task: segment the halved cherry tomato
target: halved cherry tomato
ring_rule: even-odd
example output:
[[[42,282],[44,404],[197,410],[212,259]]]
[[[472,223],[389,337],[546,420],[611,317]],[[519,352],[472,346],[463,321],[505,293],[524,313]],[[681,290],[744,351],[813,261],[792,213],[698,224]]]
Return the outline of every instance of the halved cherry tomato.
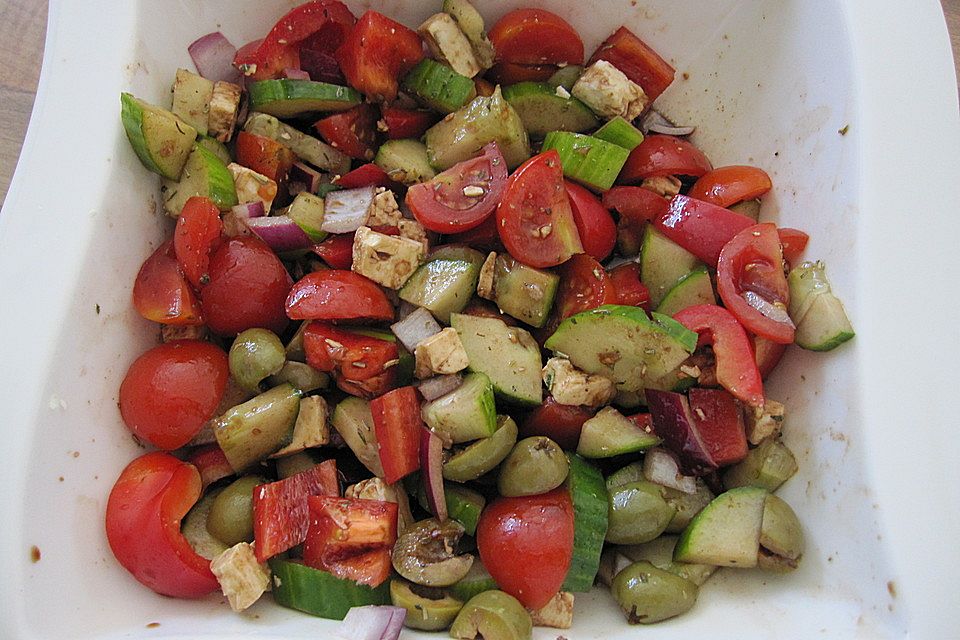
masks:
[[[266,328],[280,334],[287,325],[288,319],[284,310],[284,302],[292,284],[290,276],[281,262],[269,247],[256,237],[232,237],[220,245],[211,256],[209,270],[210,280],[200,291],[201,304],[210,330],[219,335],[229,336],[254,327]]]
[[[355,272],[344,270],[326,270],[309,273],[292,286],[286,301],[286,313],[292,319],[347,320],[360,320],[391,321],[395,315],[393,307],[381,288],[371,280]]]
[[[598,60],[606,60],[623,72],[630,80],[641,86],[652,102],[672,83],[675,73],[674,68],[626,27],[620,27],[597,48],[588,64],[592,64]]]
[[[635,183],[649,177],[670,175],[701,176],[712,170],[712,165],[704,154],[691,143],[676,137],[664,135],[648,135],[640,144],[632,150],[618,178],[619,183]]]
[[[227,355],[222,349],[210,343],[197,340],[176,340],[150,349],[137,358],[130,366],[120,386],[119,397],[120,412],[126,426],[139,438],[161,449],[174,450],[187,444],[214,415],[226,388],[229,371]]]
[[[334,234],[312,247],[312,251],[320,257],[329,266],[333,269],[344,270],[350,270],[352,263],[352,248],[354,240],[354,234],[349,233],[347,234]]]
[[[717,288],[721,299],[726,307],[748,331],[779,344],[793,343],[795,328],[786,315],[786,309],[789,303],[789,289],[782,268],[783,257],[776,227],[773,223],[761,223],[747,228],[736,235],[726,244],[721,252],[717,269]],[[764,314],[756,307],[763,307],[769,312]],[[771,306],[776,312],[769,311]]]
[[[478,226],[493,213],[501,199],[507,180],[507,167],[496,143],[492,142],[484,146],[482,155],[459,163],[424,183],[415,184],[408,189],[405,201],[418,221],[427,229],[440,233],[455,233],[469,230]]]
[[[169,239],[159,247],[143,263],[135,279],[132,296],[134,306],[140,315],[146,319],[164,324],[187,326],[198,326],[204,324],[203,312],[197,297],[186,278],[175,256],[174,242]]]
[[[289,45],[265,44],[266,39],[259,39],[250,42],[239,48],[232,63],[246,77],[256,81],[280,77],[284,69],[291,68],[299,68],[300,61],[297,47]]]
[[[582,252],[582,247],[569,201],[564,188],[562,168],[559,155],[556,150],[551,149],[526,161],[509,177],[496,216],[499,234],[504,245],[514,258],[530,266],[541,268],[555,266],[564,262],[573,255]]]
[[[521,423],[519,429],[520,437],[543,436],[549,437],[566,450],[573,451],[577,449],[583,423],[595,415],[595,411],[586,407],[560,404],[551,396],[547,396],[543,403],[528,414]]]
[[[560,68],[556,65],[537,65],[519,64],[503,61],[496,64],[487,71],[486,77],[491,83],[505,86],[522,82],[545,82]]]
[[[249,168],[269,178],[280,185],[286,180],[290,170],[296,161],[296,157],[288,147],[272,139],[243,131],[239,131],[236,137],[236,143],[235,150],[237,163]]]
[[[211,483],[236,474],[219,445],[214,443],[196,448],[191,452],[186,461],[195,466],[200,474],[203,488],[206,489]]]
[[[756,224],[753,219],[730,210],[682,195],[672,197],[665,214],[653,221],[657,228],[669,239],[696,256],[710,267],[715,267],[721,251],[728,241],[741,231]]]
[[[324,140],[333,146],[352,158],[369,161],[373,159],[377,140],[376,124],[377,120],[377,110],[375,106],[369,103],[362,103],[350,109],[330,115],[315,122],[314,127]]]
[[[778,235],[782,248],[783,257],[789,265],[793,265],[799,260],[801,255],[805,249],[809,240],[809,235],[800,230],[791,228],[784,228],[782,227],[777,229]]]
[[[605,304],[614,304],[618,301],[617,291],[603,267],[594,259],[586,254],[575,254],[560,267],[560,282],[556,296],[555,311],[560,321],[579,312],[597,308]]]
[[[640,265],[635,262],[629,262],[617,266],[609,271],[609,278],[617,294],[616,304],[640,307],[649,312],[650,308],[650,297],[649,290],[640,278]]]
[[[689,390],[688,397],[691,414],[694,418],[697,434],[710,458],[720,467],[731,465],[741,461],[747,456],[748,448],[741,408],[732,394],[720,389],[707,389],[695,387]]]
[[[402,185],[390,179],[386,172],[374,163],[367,163],[333,180],[334,183],[346,189],[356,188],[370,186],[379,186],[391,189],[396,191],[402,189]]]
[[[581,185],[565,180],[564,184],[584,251],[597,260],[603,260],[610,255],[616,243],[616,223],[607,209],[595,195]]]
[[[750,166],[735,165],[716,168],[700,177],[687,194],[691,197],[723,207],[728,207],[742,201],[758,198],[768,192],[772,187],[772,183],[767,173],[761,169]]]
[[[397,97],[399,79],[414,67],[424,56],[420,36],[414,31],[371,9],[361,16],[336,53],[336,57],[350,86],[374,100],[391,101]]]
[[[545,494],[523,497],[500,497],[488,505],[481,513],[477,528],[477,546],[483,564],[501,589],[518,599],[525,607],[533,609],[542,607],[557,593],[565,578],[572,558],[574,527],[572,503],[567,488],[561,487]]]
[[[454,244],[463,244],[474,248],[486,250],[502,251],[503,247],[498,228],[497,217],[494,215],[486,218],[477,226],[467,231],[450,235],[445,237],[445,241]]]
[[[173,242],[177,260],[186,278],[197,288],[209,281],[208,273],[210,254],[220,241],[223,229],[219,210],[209,198],[194,196],[186,202],[177,221]]]
[[[502,17],[489,32],[489,37],[495,48],[498,62],[504,62],[526,65],[555,65],[566,64],[581,65],[584,59],[584,48],[578,32],[568,23],[556,14],[537,8],[525,8],[511,11]]]
[[[642,187],[630,186],[615,186],[603,194],[603,206],[618,212],[621,217],[636,225],[641,226],[646,222],[655,220],[666,213],[669,205],[669,201],[651,190]]]
[[[673,319],[700,335],[698,345],[712,344],[716,365],[716,381],[733,395],[750,406],[761,407],[764,402],[763,384],[749,336],[734,316],[727,310],[717,305],[703,304],[688,307],[674,314]]]
[[[419,400],[416,389],[410,385],[393,390],[374,399],[370,403],[385,481],[390,485],[420,468],[419,455],[420,432],[423,425]]]
[[[326,322],[314,321],[309,323],[304,332],[303,337],[307,363],[315,369],[333,374],[340,389],[358,397],[371,398],[381,394],[394,387],[399,354],[396,342],[354,331],[346,331]]]
[[[154,452],[136,458],[121,473],[108,498],[105,521],[107,539],[116,558],[136,579],[157,593],[180,598],[199,598],[219,588],[218,581],[210,570],[210,561],[197,554],[180,531],[180,522],[201,494],[201,480],[196,468],[166,453]]]
[[[776,368],[783,356],[787,348],[787,344],[779,344],[758,336],[752,336],[757,366],[762,378],[766,379],[769,374]]]
[[[381,106],[382,119],[386,127],[386,135],[388,139],[419,138],[434,124],[439,120],[439,115],[429,110],[413,109],[404,109],[396,107]]]

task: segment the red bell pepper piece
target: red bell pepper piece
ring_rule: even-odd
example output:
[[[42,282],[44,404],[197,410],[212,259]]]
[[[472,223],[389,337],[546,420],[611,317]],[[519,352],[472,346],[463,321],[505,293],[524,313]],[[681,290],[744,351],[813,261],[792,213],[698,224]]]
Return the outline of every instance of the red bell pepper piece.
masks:
[[[603,42],[594,53],[588,64],[592,64],[598,60],[607,60],[621,71],[632,81],[641,86],[652,102],[674,81],[675,69],[627,28],[622,26]]]
[[[782,248],[783,258],[792,266],[797,262],[805,249],[809,240],[809,235],[800,230],[791,228],[778,228],[777,231]]]
[[[316,254],[329,266],[333,269],[348,270],[352,267],[352,248],[354,240],[354,233],[347,234],[334,234],[312,247],[312,251]]]
[[[419,468],[419,449],[420,429],[422,424],[420,403],[415,388],[410,385],[389,392],[371,401],[370,407],[374,422],[376,435],[380,448],[380,455],[386,482],[392,484]]]
[[[716,464],[721,467],[737,463],[746,457],[748,450],[742,412],[740,407],[732,395],[726,391],[719,389],[691,388],[688,394],[689,405],[701,441]]]
[[[216,443],[196,448],[190,455],[186,461],[195,466],[200,474],[203,488],[205,489],[211,484],[223,478],[234,475],[234,471],[221,448]]]
[[[670,202],[666,213],[654,221],[657,228],[669,239],[695,255],[710,267],[716,267],[721,250],[740,231],[756,224],[751,218],[724,208],[677,194]]]

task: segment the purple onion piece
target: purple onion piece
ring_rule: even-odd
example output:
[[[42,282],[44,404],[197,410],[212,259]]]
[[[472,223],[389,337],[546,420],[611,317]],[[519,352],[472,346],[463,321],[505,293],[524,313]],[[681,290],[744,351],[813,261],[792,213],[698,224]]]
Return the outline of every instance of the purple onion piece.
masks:
[[[188,51],[200,75],[212,81],[225,81],[235,83],[239,82],[240,76],[239,71],[232,65],[237,50],[221,32],[213,32],[201,37],[188,46]]]
[[[660,447],[655,447],[645,452],[643,462],[643,474],[649,481],[690,494],[697,492],[696,478],[681,474],[678,461],[672,453]]]
[[[421,429],[420,454],[421,479],[424,484],[427,502],[431,512],[442,524],[448,516],[442,472],[442,465],[443,443],[441,438],[426,426],[422,424]]]
[[[300,50],[300,66],[303,71],[307,72],[312,80],[321,82],[325,82],[335,84],[345,84],[345,79],[335,57],[329,53],[305,48]]]
[[[352,607],[348,612],[334,633],[335,637],[351,640],[398,640],[406,615],[406,610],[400,607],[381,605],[369,605],[360,607]]]
[[[265,215],[265,209],[262,200],[238,205],[231,208],[236,217],[244,220],[248,219],[261,217]]]
[[[277,253],[306,249],[314,245],[310,238],[292,219],[285,215],[253,218],[247,220],[247,225],[254,233]]]
[[[448,375],[441,375],[432,377],[417,383],[417,387],[422,396],[429,402],[441,397],[457,389],[462,383],[462,377],[458,374],[452,374]]]
[[[323,180],[323,174],[304,163],[299,161],[294,163],[289,174],[289,182],[296,182],[306,184],[305,190],[315,194]]]
[[[290,68],[286,68],[282,71],[285,78],[297,80],[311,80],[311,77],[309,73],[301,69]]]

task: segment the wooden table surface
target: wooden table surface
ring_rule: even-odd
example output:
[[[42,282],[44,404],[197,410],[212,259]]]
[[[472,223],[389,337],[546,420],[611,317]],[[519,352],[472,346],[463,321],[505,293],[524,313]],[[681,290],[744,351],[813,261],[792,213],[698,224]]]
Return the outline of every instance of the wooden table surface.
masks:
[[[47,13],[47,0],[0,0],[0,58],[3,62],[0,66],[0,205],[5,198],[16,164],[31,112],[41,65]],[[942,0],[953,47],[955,62],[960,59],[960,0]]]

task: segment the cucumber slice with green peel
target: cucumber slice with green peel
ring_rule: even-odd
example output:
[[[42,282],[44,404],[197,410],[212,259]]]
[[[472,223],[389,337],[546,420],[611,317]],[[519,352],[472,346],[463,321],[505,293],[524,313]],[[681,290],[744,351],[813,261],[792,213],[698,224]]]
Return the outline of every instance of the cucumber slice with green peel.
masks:
[[[628,453],[638,452],[658,445],[662,441],[651,431],[646,431],[611,407],[603,409],[583,424],[576,453],[586,458],[606,458]]]
[[[681,535],[674,550],[674,561],[745,568],[757,567],[765,499],[770,494],[764,489],[753,487],[741,487],[725,492],[717,497],[693,519]]]
[[[212,560],[230,547],[215,537],[207,531],[207,520],[215,499],[223,489],[210,489],[190,510],[183,520],[181,528],[181,532],[196,553],[205,559]]]
[[[773,436],[764,440],[755,448],[750,450],[744,460],[727,468],[723,476],[723,485],[728,489],[744,486],[751,486],[760,487],[772,492],[776,490],[797,472],[798,466],[795,458],[791,451],[778,439]]]
[[[574,592],[585,592],[591,589],[599,568],[601,555],[608,524],[607,492],[602,475],[598,469],[576,454],[568,454],[569,474],[566,482],[570,493],[574,510],[574,536],[573,549],[570,567],[561,589]]]
[[[288,209],[287,215],[308,235],[313,242],[321,242],[328,234],[321,229],[324,218],[325,207],[324,198],[307,192],[300,192],[294,199]]]
[[[552,131],[562,131],[583,132],[595,129],[600,122],[590,109],[578,99],[568,95],[558,94],[556,87],[547,83],[529,82],[523,82],[503,88],[503,96],[519,115],[529,135],[535,138],[542,138]]]
[[[657,309],[665,296],[677,283],[701,264],[695,256],[667,238],[650,223],[645,228],[639,258],[641,280],[648,288],[652,306]]]
[[[208,132],[209,106],[214,90],[214,83],[208,79],[181,68],[176,71],[175,80],[172,91],[173,95],[171,111],[185,122],[195,128],[200,136],[206,136]]]
[[[688,307],[703,304],[716,304],[716,297],[711,279],[706,266],[700,265],[677,282],[665,295],[656,309],[658,313],[671,316]]]
[[[461,443],[491,436],[496,429],[496,410],[492,383],[485,374],[474,372],[466,375],[461,385],[447,394],[425,404],[422,409],[422,416],[425,423],[446,441]]]
[[[508,416],[498,416],[497,429],[490,437],[479,440],[459,451],[454,453],[450,459],[444,463],[442,474],[445,479],[457,482],[468,482],[477,479],[492,470],[504,460],[517,442],[518,428],[513,419]]]
[[[557,71],[547,80],[547,84],[551,86],[554,90],[561,86],[569,92],[580,76],[583,72],[583,67],[579,65],[568,65],[561,68]]]
[[[239,473],[291,443],[296,419],[299,413],[302,392],[289,384],[283,384],[258,395],[252,399],[233,408],[214,420],[212,424],[216,439],[225,456],[233,469]]]
[[[531,267],[516,260],[508,254],[502,253],[496,257],[494,269],[494,280],[493,297],[500,310],[521,321],[538,328],[546,325],[559,283],[559,276],[548,271]]]
[[[413,97],[424,106],[444,114],[450,113],[462,107],[476,96],[476,88],[473,80],[458,73],[448,66],[429,58],[423,58],[404,78],[401,85],[402,89]]]
[[[140,100],[128,93],[121,93],[121,120],[128,139],[136,154],[146,168],[170,180],[178,181],[191,153],[197,136],[197,130],[169,111],[149,104]]]
[[[545,342],[545,347],[568,357],[576,367],[588,373],[603,375],[612,379],[619,390],[636,392],[655,384],[675,370],[696,348],[698,336],[670,318],[654,312],[649,317],[641,308],[616,305],[605,305],[598,308],[582,312],[564,320],[553,335]]]
[[[399,578],[390,579],[390,592],[392,605],[406,610],[406,616],[404,620],[404,626],[414,629],[428,631],[439,631],[449,627],[462,607],[464,602],[446,594],[442,589],[418,587],[415,593],[413,583]]]
[[[435,252],[426,263],[420,266],[401,288],[398,294],[401,299],[429,310],[440,323],[449,324],[451,313],[461,312],[474,295],[484,258],[480,252],[467,248],[461,248],[456,254]]]
[[[597,138],[616,145],[631,151],[643,141],[644,137],[642,132],[621,116],[617,116],[607,122],[591,135]]]
[[[335,174],[343,175],[349,171],[351,162],[350,158],[335,148],[280,121],[274,116],[264,113],[251,113],[244,125],[244,130],[250,133],[266,137],[285,145],[298,157],[319,168]]]
[[[496,397],[504,402],[526,406],[537,406],[542,402],[541,357],[539,346],[529,332],[516,327],[508,327],[502,320],[454,313],[450,317],[450,324],[457,331],[469,359],[469,370],[486,374],[493,385]]]
[[[495,52],[494,48],[486,33],[483,17],[468,0],[444,0],[441,11],[451,15],[470,43],[475,57],[482,68],[488,69],[494,64]]]
[[[826,277],[824,264],[820,261],[814,262],[806,261],[791,270],[787,278],[790,291],[789,315],[796,325],[795,343],[802,348],[815,351],[828,351],[853,338],[855,334],[841,302],[832,292],[829,282]]]
[[[374,163],[386,172],[391,179],[406,185],[411,185],[431,180],[435,176],[436,172],[429,161],[427,148],[422,142],[412,139],[397,139],[384,142],[380,147],[374,159]]]
[[[209,151],[219,159],[225,166],[230,164],[233,160],[228,149],[225,144],[209,136],[203,135],[196,140],[197,145],[202,147]]]
[[[481,562],[479,558],[477,558],[464,578],[446,589],[452,596],[462,601],[466,601],[478,594],[485,591],[496,590],[499,588],[496,582]],[[566,589],[566,585],[562,588]]]
[[[551,131],[544,139],[542,150],[555,149],[559,155],[565,176],[595,191],[605,191],[611,187],[619,174],[630,153],[627,149],[594,137],[581,134],[562,131]]]
[[[360,584],[352,580],[339,578],[327,572],[307,566],[298,562],[277,558],[269,559],[269,565],[273,575],[272,592],[275,601],[280,605],[320,617],[341,620],[345,617],[350,608],[357,606],[390,604],[389,584],[386,582],[375,588]]]
[[[690,521],[710,503],[715,496],[702,479],[697,478],[694,493],[687,493],[668,487],[664,487],[665,500],[676,509],[676,513],[665,529],[666,533],[680,533],[689,525]]]
[[[359,92],[349,87],[307,80],[281,79],[256,81],[247,86],[251,110],[272,115],[279,118],[290,118],[318,112],[342,111],[358,105],[362,98]]]
[[[379,445],[376,438],[374,424],[369,402],[363,399],[351,396],[344,399],[335,408],[331,416],[331,423],[358,459],[362,463],[377,477],[383,477],[384,473],[379,454]]]
[[[238,201],[233,177],[226,165],[212,152],[203,146],[195,144],[178,182],[165,179],[161,181],[161,192],[164,202],[164,208],[169,215],[177,218],[189,198],[196,196],[208,197],[222,212],[236,205]]]
[[[479,493],[457,483],[444,481],[444,495],[449,517],[458,522],[463,526],[466,534],[471,536],[475,535],[480,515],[486,503],[485,498]],[[416,490],[417,503],[426,511],[430,510],[423,482],[418,480]]]

